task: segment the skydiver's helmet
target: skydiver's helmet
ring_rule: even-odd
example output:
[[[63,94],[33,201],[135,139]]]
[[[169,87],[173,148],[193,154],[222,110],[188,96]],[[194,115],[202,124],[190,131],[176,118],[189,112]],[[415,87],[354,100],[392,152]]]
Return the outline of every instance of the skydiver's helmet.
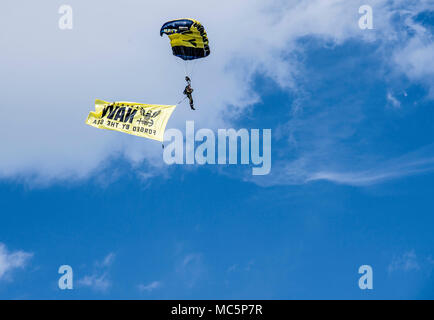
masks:
[[[185,79],[188,83],[189,82],[192,80],[187,76],[186,75]]]

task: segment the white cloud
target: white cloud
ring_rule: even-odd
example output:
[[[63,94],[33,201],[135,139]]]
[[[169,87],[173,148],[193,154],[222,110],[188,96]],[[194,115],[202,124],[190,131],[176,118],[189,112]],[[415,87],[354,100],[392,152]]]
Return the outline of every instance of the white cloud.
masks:
[[[83,286],[84,287],[89,287],[96,291],[99,291],[104,292],[108,291],[112,284],[108,277],[106,273],[104,273],[99,275],[95,274],[86,276],[79,280],[79,285]]]
[[[234,264],[232,265],[229,267],[228,267],[227,271],[228,273],[236,271],[238,268],[238,264]]]
[[[0,108],[12,115],[0,127],[0,134],[4,137],[0,162],[0,178],[21,179],[39,184],[86,179],[107,167],[112,159],[127,159],[136,169],[144,162],[157,168],[162,166],[161,147],[158,143],[107,131],[100,131],[83,124],[95,98],[169,104],[179,100],[183,87],[183,63],[171,56],[168,39],[159,37],[158,31],[163,22],[180,16],[192,16],[203,22],[210,38],[212,54],[206,61],[199,61],[193,79],[198,110],[194,114],[184,105],[179,106],[168,127],[183,127],[186,119],[193,119],[200,126],[214,128],[228,126],[232,115],[240,113],[260,98],[252,87],[253,77],[258,73],[272,78],[282,89],[297,90],[296,77],[302,76],[302,62],[294,58],[294,53],[303,53],[296,41],[304,36],[313,35],[334,45],[352,39],[371,41],[377,38],[396,40],[397,33],[388,19],[392,14],[406,7],[405,2],[380,0],[375,2],[374,15],[384,19],[375,19],[375,32],[363,32],[358,27],[358,8],[366,1],[320,0],[308,1],[294,0],[290,1],[230,0],[197,2],[192,0],[147,3],[139,1],[117,1],[75,1],[72,5],[75,14],[74,30],[58,31],[51,3],[27,3],[21,6],[19,1],[2,1],[2,12],[9,12],[3,18],[4,29],[0,41],[7,44],[0,53],[2,72],[0,86],[4,88]],[[430,48],[411,43],[394,57],[397,64],[410,63],[411,74],[419,78],[422,71],[417,60],[422,57],[424,62],[430,62]],[[418,1],[418,6],[407,5],[408,10],[422,10],[430,5],[428,1]],[[31,27],[22,21],[30,19]]]
[[[401,106],[401,104],[398,99],[394,96],[392,96],[394,95],[390,92],[387,93],[387,98],[388,102],[390,102],[392,106],[396,108],[400,108]]]
[[[182,281],[186,286],[190,288],[195,286],[199,281],[206,273],[206,267],[204,263],[202,254],[198,253],[191,253],[183,256],[176,266],[176,271],[178,275]]]
[[[429,145],[417,150],[396,158],[381,160],[374,156],[367,158],[362,158],[361,162],[358,155],[353,154],[353,161],[348,162],[337,157],[327,155],[327,150],[323,153],[309,150],[306,154],[293,161],[277,163],[273,169],[273,171],[269,178],[264,180],[254,177],[249,179],[261,185],[265,186],[278,185],[286,185],[303,184],[314,181],[328,181],[339,184],[357,186],[368,186],[385,182],[391,180],[424,173],[434,172],[434,145]],[[330,148],[336,147],[336,153],[338,153],[339,145],[332,146]],[[317,160],[322,158],[324,161]]]
[[[403,49],[396,52],[395,61],[401,66],[403,71],[411,78],[416,79],[422,79],[429,76],[431,79],[434,75],[434,43],[432,43],[432,39],[428,39],[427,35],[425,40],[423,36],[418,36],[411,39]],[[433,85],[432,81],[429,82]]]
[[[434,171],[434,156],[426,155],[421,155],[422,150],[428,150],[432,151],[432,146],[429,148],[424,148],[415,152],[402,157],[374,165],[369,170],[348,172],[327,171],[312,173],[307,179],[307,181],[322,180],[326,180],[342,184],[365,186],[380,183],[389,180]]]
[[[79,285],[90,288],[93,290],[101,292],[107,292],[112,285],[112,281],[110,279],[108,272],[110,267],[113,263],[116,255],[114,253],[110,253],[100,261],[95,262],[95,269],[92,274],[85,276],[78,281]]]
[[[34,254],[22,251],[17,251],[9,252],[4,244],[0,242],[0,281],[11,272],[16,269],[23,269]]]
[[[416,255],[413,249],[412,251],[406,252],[402,255],[398,257],[395,257],[388,267],[388,272],[391,273],[397,271],[403,271],[407,272],[412,271],[416,271],[420,269],[420,266]]]
[[[182,262],[182,267],[184,268],[188,266],[189,265],[193,264],[201,259],[201,255],[199,254],[189,254],[185,256]]]
[[[114,261],[116,255],[113,253],[109,253],[101,262],[97,262],[97,265],[101,267],[107,267],[111,266]]]
[[[151,292],[155,290],[156,289],[161,287],[161,282],[157,281],[154,281],[146,285],[140,284],[138,287],[139,291],[144,291]]]
[[[411,32],[411,37],[402,32],[400,45],[393,55],[392,59],[398,66],[400,71],[408,76],[412,80],[425,84],[431,92],[431,98],[434,98],[434,49],[433,36],[432,32],[419,23],[414,20],[417,14],[426,10],[434,10],[434,4],[426,1],[418,1],[422,4],[420,8],[414,6],[414,4],[410,4],[408,10],[399,10],[400,16],[403,21],[404,27],[408,28]]]

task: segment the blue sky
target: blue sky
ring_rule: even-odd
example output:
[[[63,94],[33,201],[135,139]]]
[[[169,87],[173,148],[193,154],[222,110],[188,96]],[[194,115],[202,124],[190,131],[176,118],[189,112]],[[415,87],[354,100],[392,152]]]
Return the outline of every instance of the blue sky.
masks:
[[[358,8],[367,2],[327,1],[249,2],[223,1],[219,7],[187,1],[181,6],[173,0],[173,12],[156,4],[150,7],[136,1],[73,2],[74,28],[67,31],[57,29],[59,3],[39,4],[12,1],[1,4],[5,25],[1,38],[7,45],[0,55],[3,74],[1,110],[32,113],[32,117],[16,116],[0,128],[3,137],[0,173],[0,299],[434,299],[434,236],[433,231],[434,141],[434,82],[433,5],[426,1],[373,1],[374,30],[358,29]],[[272,170],[268,176],[252,176],[250,166],[169,166],[164,163],[159,143],[88,127],[83,124],[95,98],[167,104],[177,102],[183,87],[183,67],[170,54],[167,39],[158,36],[160,24],[179,16],[194,16],[206,26],[213,54],[197,65],[193,80],[198,108],[193,114],[185,104],[178,107],[167,127],[184,130],[186,120],[194,120],[197,128],[272,128]],[[74,289],[62,291],[57,287],[59,265],[69,264],[74,270]],[[358,286],[360,265],[372,265],[375,289],[362,291]],[[16,22],[19,17],[33,19],[31,25]]]

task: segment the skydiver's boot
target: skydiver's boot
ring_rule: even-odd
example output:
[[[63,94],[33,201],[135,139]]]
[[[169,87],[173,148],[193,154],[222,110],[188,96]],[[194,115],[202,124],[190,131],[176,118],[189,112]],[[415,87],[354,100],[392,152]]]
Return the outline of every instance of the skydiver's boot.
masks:
[[[193,101],[194,100],[190,99],[190,104],[191,110],[196,110],[194,107]]]

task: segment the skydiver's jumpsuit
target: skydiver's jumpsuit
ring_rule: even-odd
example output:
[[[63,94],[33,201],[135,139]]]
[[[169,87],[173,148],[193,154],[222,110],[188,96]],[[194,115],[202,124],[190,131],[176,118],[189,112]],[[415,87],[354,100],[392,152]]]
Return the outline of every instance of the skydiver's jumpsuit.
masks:
[[[184,92],[182,93],[188,97],[191,109],[194,110],[195,110],[194,106],[194,102],[193,99],[192,94],[194,90],[191,87],[191,85],[189,81],[188,84],[185,88]]]

